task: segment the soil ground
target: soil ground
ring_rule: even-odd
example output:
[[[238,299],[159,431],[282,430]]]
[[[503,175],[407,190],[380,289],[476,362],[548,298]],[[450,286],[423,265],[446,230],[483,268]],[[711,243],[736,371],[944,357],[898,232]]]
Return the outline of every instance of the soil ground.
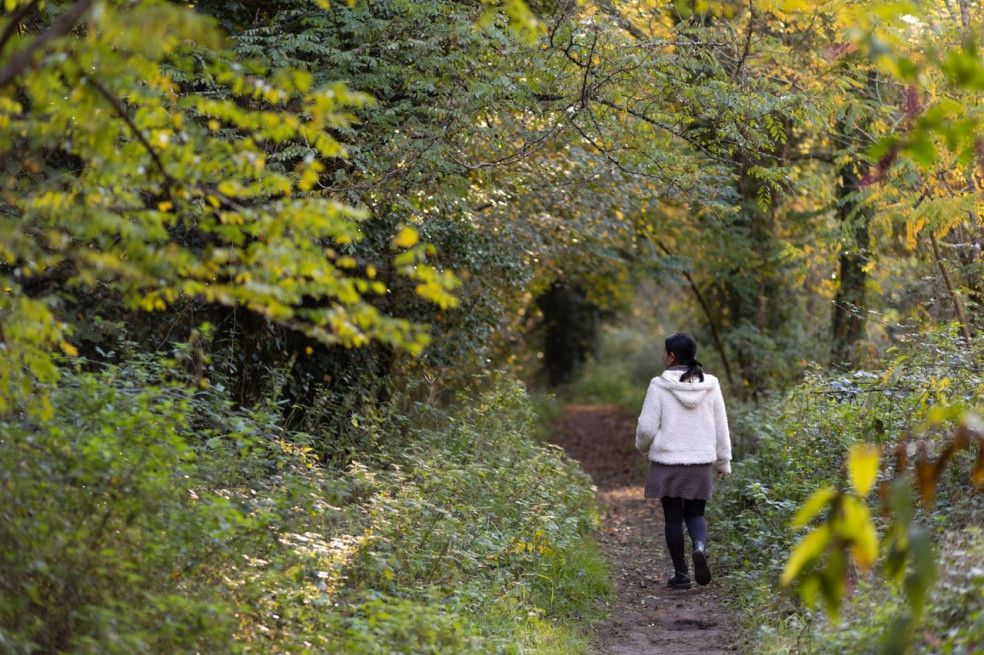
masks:
[[[603,509],[600,545],[613,564],[617,598],[608,620],[598,626],[594,646],[599,655],[646,655],[697,653],[708,655],[734,652],[734,626],[723,600],[725,589],[716,577],[705,587],[694,586],[689,590],[673,590],[665,585],[673,568],[664,542],[662,510],[658,500],[643,498],[643,489],[648,463],[634,448],[635,418],[627,416],[616,407],[607,405],[569,406],[559,421],[557,443],[593,477]],[[713,545],[713,525],[708,525],[709,563],[714,574]]]

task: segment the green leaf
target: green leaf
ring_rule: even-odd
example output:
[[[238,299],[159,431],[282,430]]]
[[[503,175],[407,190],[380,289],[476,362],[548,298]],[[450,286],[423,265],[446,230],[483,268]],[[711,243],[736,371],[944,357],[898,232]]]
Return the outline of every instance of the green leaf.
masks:
[[[905,146],[905,151],[916,163],[926,167],[931,166],[938,158],[938,154],[936,148],[924,130],[916,130],[911,133],[911,137],[909,141]]]
[[[911,59],[904,57],[898,57],[895,61],[895,73],[901,80],[914,81],[917,77],[920,69]]]
[[[952,50],[947,54],[940,68],[954,86],[976,91],[984,88],[984,69],[974,48],[964,48],[957,50]]]
[[[904,526],[900,525],[896,525],[892,530],[887,539],[887,544],[883,567],[884,575],[890,580],[897,584],[902,581],[905,571],[905,563],[908,550],[908,537]]]
[[[897,136],[888,136],[880,139],[868,148],[867,156],[873,161],[879,161],[891,152],[898,146],[899,140]]]
[[[911,569],[905,580],[905,589],[910,606],[916,619],[921,616],[931,587],[936,577],[936,564],[933,552],[932,542],[927,532],[913,525],[909,529],[909,536],[911,559]]]
[[[822,580],[820,574],[814,572],[805,576],[799,586],[799,594],[805,606],[810,608],[814,608],[821,592]]]
[[[844,553],[839,549],[834,549],[831,553],[825,569],[820,573],[821,581],[820,589],[824,604],[824,608],[828,616],[832,621],[836,621],[838,617],[840,604],[846,590],[846,564]]]
[[[966,412],[965,408],[959,404],[945,404],[932,406],[927,413],[926,418],[919,428],[924,431],[932,427],[944,424],[950,422],[960,422],[964,419]],[[949,382],[944,377],[938,383]]]
[[[911,473],[906,473],[897,477],[890,483],[888,495],[888,502],[891,510],[899,523],[907,524],[912,518],[913,509],[912,506],[912,488],[914,480]]]

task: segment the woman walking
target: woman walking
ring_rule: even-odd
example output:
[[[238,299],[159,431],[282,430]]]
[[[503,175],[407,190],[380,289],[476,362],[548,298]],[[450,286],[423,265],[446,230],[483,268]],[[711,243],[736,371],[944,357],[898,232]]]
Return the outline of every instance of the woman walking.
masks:
[[[665,538],[674,567],[674,573],[667,582],[671,588],[688,589],[692,585],[685,554],[683,527],[685,523],[692,542],[692,555],[695,582],[705,586],[711,579],[706,550],[705,504],[711,499],[712,475],[716,471],[719,478],[730,472],[731,448],[728,424],[721,388],[717,378],[705,373],[696,358],[697,343],[689,334],[678,333],[666,338],[663,357],[665,369],[659,377],[652,379],[639,417],[636,435],[636,446],[651,462],[645,488],[645,498],[660,498],[665,518]]]

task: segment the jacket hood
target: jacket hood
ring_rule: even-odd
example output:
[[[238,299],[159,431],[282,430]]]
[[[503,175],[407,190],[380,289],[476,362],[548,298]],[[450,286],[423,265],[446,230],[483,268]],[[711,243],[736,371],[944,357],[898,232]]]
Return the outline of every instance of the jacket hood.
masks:
[[[686,408],[692,409],[700,405],[707,395],[720,385],[717,378],[712,375],[704,374],[704,381],[700,383],[699,378],[693,378],[685,382],[681,382],[680,378],[684,371],[680,370],[666,370],[655,381],[657,385],[670,391],[675,398]]]

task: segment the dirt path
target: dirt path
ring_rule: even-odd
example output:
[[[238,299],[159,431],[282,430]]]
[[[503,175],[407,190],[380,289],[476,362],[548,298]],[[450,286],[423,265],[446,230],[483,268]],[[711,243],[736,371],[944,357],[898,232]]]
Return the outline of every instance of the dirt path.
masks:
[[[697,653],[708,655],[732,652],[733,627],[723,602],[724,589],[717,578],[705,587],[694,587],[689,590],[672,590],[665,585],[673,568],[664,543],[662,512],[657,501],[643,498],[643,487],[647,466],[646,461],[634,448],[635,418],[626,416],[614,406],[569,406],[560,421],[557,441],[594,479],[604,509],[601,546],[614,563],[617,600],[610,619],[599,626],[594,648],[601,655],[619,655]],[[713,573],[713,525],[709,525],[708,542],[711,568]]]

